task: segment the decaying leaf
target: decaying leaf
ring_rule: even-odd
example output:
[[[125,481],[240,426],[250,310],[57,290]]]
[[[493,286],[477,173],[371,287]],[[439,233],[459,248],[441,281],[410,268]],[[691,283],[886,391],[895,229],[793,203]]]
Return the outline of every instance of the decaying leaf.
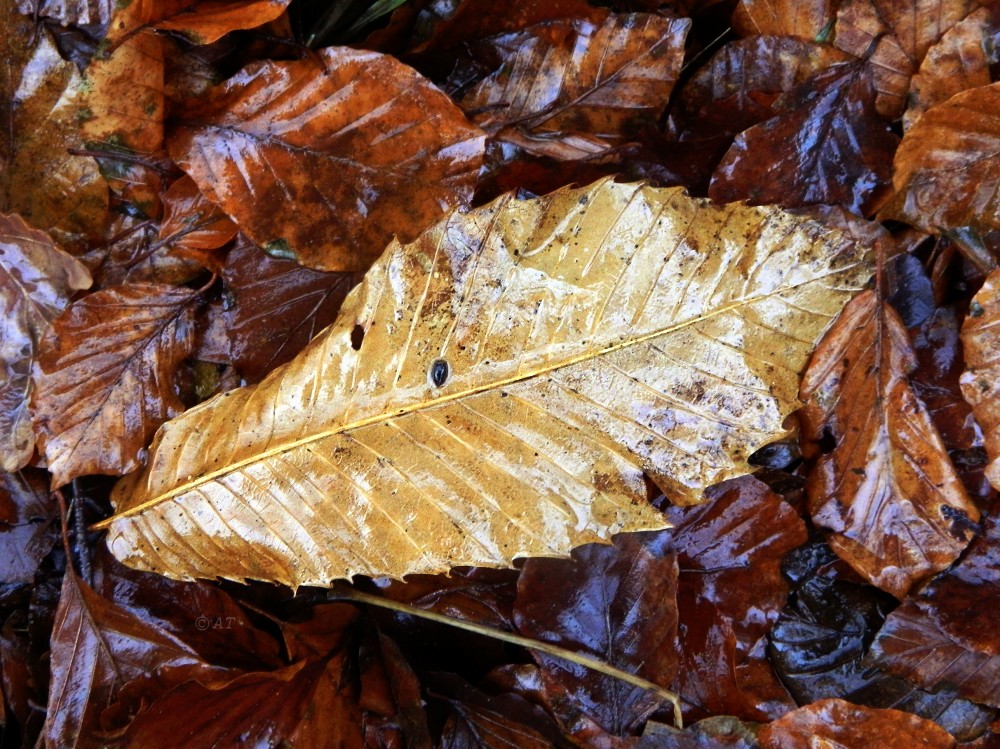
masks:
[[[45,18],[50,18],[65,26],[74,25],[105,25],[109,23],[115,6],[114,0],[16,0],[19,11],[29,17],[35,15]]]
[[[73,292],[90,286],[91,278],[85,266],[57,247],[45,232],[30,228],[19,216],[0,214],[0,307],[4,315],[3,333],[0,339],[0,470],[13,471],[23,467],[32,456],[35,441],[28,406],[31,389],[31,370],[39,341],[53,319],[65,309]]]
[[[962,325],[962,343],[964,348],[966,369],[960,380],[963,397],[972,407],[975,418],[982,429],[987,452],[990,462],[986,470],[986,477],[995,488],[1000,488],[1000,393],[1000,331],[996,328],[1000,322],[1000,271],[994,271],[988,278],[972,302],[969,314]]]
[[[871,273],[870,251],[821,225],[774,210],[720,205],[688,198],[681,191],[605,182],[524,202],[509,195],[465,215],[457,211],[409,246],[394,242],[345,303],[338,321],[291,362],[254,387],[228,392],[165,426],[154,441],[149,468],[118,485],[108,545],[129,565],[180,577],[262,578],[299,586],[362,573],[397,577],[465,565],[504,566],[517,556],[565,555],[571,547],[626,531],[662,527],[665,520],[645,502],[644,471],[676,502],[698,502],[705,486],[748,471],[747,455],[783,433],[782,420],[797,404],[798,376],[817,337]]]
[[[43,557],[49,553],[56,539],[58,523],[54,500],[49,494],[44,473],[33,468],[22,471],[0,473],[0,583],[31,583]]]
[[[163,196],[164,213],[159,232],[159,241],[166,247],[206,250],[218,249],[234,238],[238,231],[236,225],[213,203],[205,198],[191,178],[184,176],[172,183]]]
[[[395,235],[408,242],[452,208],[466,203],[471,196],[483,155],[484,136],[443,93],[409,67],[386,55],[337,47],[328,48],[302,61],[253,63],[184,111],[168,145],[172,157],[194,180],[202,192],[225,211],[254,242],[276,255],[322,270],[364,270]]]
[[[783,35],[792,36],[811,41],[822,41],[824,36],[828,34],[834,18],[836,3],[832,0],[740,0],[733,14],[732,21],[735,29],[741,36],[772,35]]]
[[[458,103],[471,119],[489,134],[533,150],[546,149],[553,139],[573,136],[586,138],[597,151],[620,143],[647,127],[654,126],[666,103],[680,71],[685,38],[691,22],[687,19],[671,19],[649,14],[610,15],[601,25],[585,20],[565,19],[543,23],[520,32],[495,37],[487,42],[488,56],[500,63],[496,70],[465,94]]]
[[[915,582],[952,564],[968,543],[979,514],[956,474],[939,435],[906,377],[917,364],[904,328],[896,313],[869,290],[853,300],[821,343],[803,379],[801,395],[806,404],[801,413],[804,436],[817,454],[824,439],[833,439],[832,450],[819,455],[806,485],[813,522],[834,532],[829,539],[832,548],[870,582],[901,599]]]
[[[84,297],[59,318],[42,341],[33,374],[36,386],[33,396],[34,420],[40,448],[46,456],[54,487],[62,486],[77,476],[91,474],[120,475],[141,466],[149,438],[161,423],[184,410],[172,386],[175,369],[194,347],[194,309],[197,293],[185,288],[139,283],[102,290]]]
[[[982,232],[1000,229],[1000,82],[962,92],[924,113],[904,136],[895,155],[893,184],[897,195],[890,215],[930,232],[969,229]]]
[[[231,31],[257,27],[272,21],[283,13],[290,0],[134,0],[121,4],[109,31],[109,39],[117,39],[145,28],[181,33],[194,44],[211,44]]]
[[[874,709],[851,704],[837,698],[820,701],[791,712],[774,722],[763,727],[759,735],[760,746],[764,749],[810,749],[821,746],[858,748],[872,746],[918,746],[924,749],[952,749],[956,742],[944,729],[932,722],[902,711],[890,709]]]

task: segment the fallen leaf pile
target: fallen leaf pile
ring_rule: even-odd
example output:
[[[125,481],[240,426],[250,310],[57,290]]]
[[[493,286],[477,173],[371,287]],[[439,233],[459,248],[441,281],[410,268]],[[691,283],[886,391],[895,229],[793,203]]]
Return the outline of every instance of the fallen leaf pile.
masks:
[[[704,747],[1000,747],[1000,504],[1000,5],[982,0],[399,1],[0,0],[0,301],[0,748],[221,746],[672,749]]]

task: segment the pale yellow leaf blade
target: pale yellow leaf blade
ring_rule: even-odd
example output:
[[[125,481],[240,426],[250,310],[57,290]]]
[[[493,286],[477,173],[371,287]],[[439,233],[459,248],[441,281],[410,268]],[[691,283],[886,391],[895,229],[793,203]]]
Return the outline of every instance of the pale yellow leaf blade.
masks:
[[[261,578],[293,585],[322,583],[356,574],[395,576],[443,571],[459,565],[503,566],[516,557],[566,554],[571,547],[622,532],[664,527],[665,519],[645,503],[644,471],[677,502],[697,502],[706,486],[748,471],[747,455],[783,434],[782,419],[797,406],[798,378],[820,333],[871,274],[871,253],[833,229],[774,209],[722,206],[688,197],[681,191],[603,182],[523,202],[508,196],[468,213],[454,213],[409,245],[392,244],[345,302],[339,319],[291,362],[257,385],[222,395],[164,425],[152,446],[149,468],[117,486],[109,543],[116,556],[131,565],[179,577]]]

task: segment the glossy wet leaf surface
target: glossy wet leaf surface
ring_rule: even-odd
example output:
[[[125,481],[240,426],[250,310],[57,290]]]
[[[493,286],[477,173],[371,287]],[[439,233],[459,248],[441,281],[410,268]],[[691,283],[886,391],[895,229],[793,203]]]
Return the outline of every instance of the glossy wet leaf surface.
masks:
[[[345,48],[326,48],[313,60],[253,63],[179,115],[183,123],[167,142],[171,156],[194,180],[203,193],[222,208],[253,241],[277,256],[323,270],[364,270],[395,234],[409,242],[451,208],[468,203],[483,154],[483,137],[446,96],[416,72],[388,56]]]
[[[1000,335],[996,332],[1000,318],[1000,300],[997,295],[997,285],[1000,280],[1000,273],[994,272],[988,278],[980,291],[973,300],[969,315],[962,326],[962,342],[965,352],[966,370],[961,377],[961,390],[966,401],[971,405],[977,421],[982,428],[989,464],[986,469],[986,476],[994,487],[1000,487],[1000,419],[995,392],[1000,385]]]
[[[780,433],[813,341],[870,272],[866,251],[843,236],[773,210],[714,206],[666,191],[605,182],[531,201],[504,199],[477,211],[453,215],[411,246],[394,244],[345,303],[338,321],[293,361],[256,387],[228,393],[163,429],[153,447],[152,470],[120,485],[110,547],[126,563],[180,577],[264,578],[294,584],[323,583],[360,572],[397,577],[463,565],[504,566],[517,556],[562,555],[571,547],[622,531],[664,527],[663,517],[645,503],[644,470],[677,502],[697,502],[705,485],[746,472],[746,455]],[[730,237],[726,254],[708,252],[712,236]],[[202,552],[195,558],[179,551],[193,542]]]

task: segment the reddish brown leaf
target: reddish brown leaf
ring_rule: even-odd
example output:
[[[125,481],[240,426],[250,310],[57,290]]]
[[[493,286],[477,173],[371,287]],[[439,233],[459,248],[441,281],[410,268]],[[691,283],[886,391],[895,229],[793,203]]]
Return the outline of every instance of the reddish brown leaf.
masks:
[[[36,430],[56,487],[78,476],[97,473],[121,475],[143,464],[146,445],[160,424],[184,410],[172,387],[175,369],[194,347],[194,309],[198,294],[187,289],[149,284],[138,284],[102,290],[83,298],[57,319],[41,344],[33,374],[36,385],[32,400]]]
[[[58,522],[55,505],[50,496],[42,472],[29,469],[23,472],[0,473],[0,583],[32,583],[39,564],[52,548],[56,539]]]
[[[979,703],[1000,707],[1000,632],[994,624],[1000,600],[1000,520],[993,516],[985,520],[985,534],[975,539],[961,562],[891,613],[873,646],[873,653],[879,665],[928,689],[934,689],[944,683],[953,685],[962,696]]]
[[[420,683],[394,641],[380,632],[370,629],[366,632],[367,638],[360,648],[361,687],[360,704],[366,712],[365,731],[366,746],[391,747],[404,746],[410,749],[431,749],[432,743],[423,706]]]
[[[28,405],[32,386],[30,374],[39,341],[53,319],[65,309],[73,292],[90,286],[91,278],[85,266],[57,247],[46,233],[31,228],[18,216],[0,214],[0,307],[3,311],[4,321],[0,350],[0,470],[13,471],[25,466],[33,454],[35,442]]]
[[[875,110],[873,89],[867,68],[855,63],[830,68],[791,94],[788,110],[740,134],[715,171],[708,195],[719,202],[746,200],[753,204],[777,204],[788,207],[816,204],[840,204],[866,214],[880,203],[882,190],[889,182],[891,175],[891,158],[898,140]]]
[[[97,732],[113,727],[101,723],[102,712],[116,705],[120,692],[127,683],[133,682],[132,708],[138,707],[140,698],[145,698],[192,678],[211,681],[225,677],[225,671],[207,664],[187,645],[161,628],[146,622],[97,595],[70,570],[66,571],[51,641],[51,663],[52,679],[49,692],[48,715],[44,730],[47,747],[96,747],[105,744],[97,738]]]
[[[976,87],[989,85],[992,81],[990,70],[991,59],[986,49],[995,45],[1000,32],[1000,5],[989,8],[984,7],[973,13],[947,31],[936,44],[929,48],[919,70],[912,78],[909,104],[903,118],[904,129],[909,130],[917,119],[928,109],[944,102],[957,93]]]
[[[184,176],[174,182],[163,196],[164,213],[159,232],[159,241],[166,248],[188,248],[202,250],[218,249],[233,239],[238,231],[236,225],[213,203],[207,200],[190,177]]]
[[[571,559],[528,559],[522,569],[514,611],[516,624],[521,633],[598,659],[666,687],[677,673],[677,657],[673,649],[677,631],[676,583],[677,567],[675,556],[654,551],[642,544],[637,535],[617,536],[614,545],[587,545],[574,550]],[[544,687],[549,704],[582,712],[612,734],[632,732],[661,703],[655,696],[621,681],[541,653],[532,653],[541,668]]]
[[[365,745],[361,734],[362,715],[350,686],[343,686],[343,658],[335,657],[300,662],[271,673],[251,673],[225,683],[208,686],[193,682],[179,686],[154,702],[134,719],[125,734],[125,745],[133,747],[161,747],[166,736],[172,746],[250,746],[341,747],[345,749],[362,749]]]
[[[858,57],[867,57],[872,67],[879,112],[892,119],[899,117],[904,111],[912,77],[921,64],[927,51],[949,29],[979,7],[979,0],[848,0],[839,8],[834,33],[836,46]]]
[[[779,95],[803,84],[816,74],[836,64],[850,60],[848,55],[832,47],[787,36],[769,36],[738,40],[726,45],[698,70],[681,92],[688,126],[697,136],[715,132],[734,134],[775,115],[772,104]]]
[[[813,522],[834,532],[828,540],[835,551],[873,584],[901,599],[914,583],[950,565],[969,542],[973,525],[979,516],[956,475],[941,440],[922,403],[915,396],[907,377],[917,363],[901,322],[894,311],[881,303],[873,292],[864,292],[849,304],[817,348],[801,385],[801,398],[806,404],[801,412],[804,437],[813,456],[823,440],[833,438],[833,450],[817,456],[807,487]]]
[[[963,323],[961,336],[965,354],[965,370],[960,379],[961,390],[983,432],[986,450],[990,461],[986,469],[986,476],[995,488],[1000,488],[1000,409],[998,405],[998,392],[1000,388],[1000,336],[996,331],[1000,315],[1000,270],[992,272],[972,302],[969,314]]]
[[[680,665],[673,686],[687,705],[688,718],[720,713],[758,721],[774,718],[795,706],[766,659],[767,635],[786,601],[788,588],[779,568],[784,555],[806,541],[805,525],[796,512],[756,478],[748,477],[720,484],[706,492],[707,504],[695,507],[666,509],[675,527],[667,536],[668,548],[677,554],[680,569],[677,598],[679,633],[677,648]]]
[[[811,41],[819,41],[828,34],[834,19],[834,13],[837,3],[833,0],[740,0],[733,14],[732,21],[734,29],[742,36],[769,35],[788,35]]]
[[[0,211],[18,212],[30,225],[50,231],[65,248],[76,250],[101,237],[108,208],[108,188],[93,159],[74,155],[69,151],[84,146],[78,130],[76,101],[84,82],[73,64],[63,60],[46,32],[40,29],[36,35],[31,18],[15,13],[12,0],[0,0],[0,38],[5,39],[4,64],[0,66]]]
[[[252,240],[274,254],[325,270],[356,270],[366,268],[395,235],[408,242],[446,212],[470,199],[482,157],[484,139],[445,95],[411,69],[388,56],[342,48],[328,48],[318,53],[320,60],[253,63],[183,113],[184,122],[168,142],[170,153],[206,196],[226,211]]]
[[[635,136],[646,126],[655,126],[680,72],[685,37],[691,20],[640,14],[609,16],[601,26],[586,20],[562,20],[543,23],[521,32],[494,37],[486,43],[484,56],[497,60],[499,67],[462,97],[459,106],[491,135],[515,142],[521,147],[559,157],[549,141],[555,137],[584,139],[584,152],[576,154],[577,144],[564,157],[569,159],[595,153]]]
[[[324,272],[302,267],[294,261],[273,258],[243,238],[230,253],[223,271],[223,278],[227,288],[233,295],[233,302],[224,313],[232,360],[247,382],[258,382],[274,368],[290,360],[321,330],[334,320],[346,295],[360,280],[361,274]],[[363,338],[363,330],[356,334]]]
[[[932,722],[898,710],[866,708],[835,699],[830,699],[817,702],[789,713],[778,720],[762,728],[759,737],[761,749],[809,749],[820,746],[834,746],[846,749],[870,749],[874,747],[892,747],[917,746],[923,749],[950,749],[955,746],[955,741],[947,732]]]
[[[126,8],[126,12],[117,14],[108,38],[116,39],[145,27],[151,27],[157,30],[182,33],[193,44],[205,45],[213,43],[231,31],[258,27],[272,21],[283,13],[291,0],[133,0],[133,2],[119,6]]]
[[[1000,82],[964,91],[923,114],[904,136],[895,157],[893,184],[897,195],[889,214],[932,233],[967,228],[980,232],[1000,229]]]

